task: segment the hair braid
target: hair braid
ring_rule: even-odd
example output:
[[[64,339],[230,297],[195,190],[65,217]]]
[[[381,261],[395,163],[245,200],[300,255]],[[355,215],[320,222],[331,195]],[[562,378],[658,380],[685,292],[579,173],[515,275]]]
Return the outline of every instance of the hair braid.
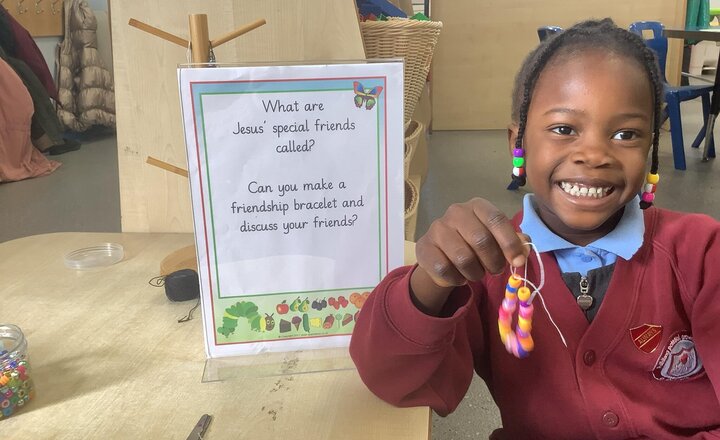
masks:
[[[527,115],[532,95],[537,78],[544,67],[555,51],[562,43],[564,35],[561,33],[547,40],[545,44],[541,45],[530,55],[526,61],[528,65],[523,86],[522,99],[517,109],[518,115],[518,130],[515,145],[515,149],[523,149],[523,141],[527,120]],[[519,186],[524,186],[526,182],[526,175],[517,176],[511,175],[513,182]]]

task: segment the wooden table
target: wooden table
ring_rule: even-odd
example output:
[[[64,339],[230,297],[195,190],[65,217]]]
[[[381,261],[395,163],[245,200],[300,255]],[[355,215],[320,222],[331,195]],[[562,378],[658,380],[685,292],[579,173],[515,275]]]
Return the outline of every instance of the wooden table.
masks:
[[[710,113],[706,129],[705,142],[703,147],[702,162],[708,161],[709,151],[709,147],[712,142],[714,125],[720,110],[720,54],[718,57],[718,66],[716,69],[715,78],[711,100]],[[676,38],[703,41],[701,40],[720,42],[720,28],[710,28],[708,29],[664,29],[664,35],[669,38]]]
[[[150,286],[147,281],[157,275],[160,260],[171,251],[193,243],[191,234],[112,234],[62,233],[28,237],[0,244],[0,322],[16,324],[25,331],[37,396],[9,419],[0,420],[0,437],[16,439],[136,439],[185,439],[203,412],[214,416],[205,438],[209,439],[429,439],[430,412],[427,407],[400,409],[382,402],[367,390],[354,370],[229,380],[222,382],[201,383],[205,359],[200,316],[182,325],[176,320],[186,314],[192,302],[170,303],[161,289]],[[125,259],[114,266],[86,271],[69,270],[64,266],[63,255],[71,250],[104,242],[118,242],[125,247]]]

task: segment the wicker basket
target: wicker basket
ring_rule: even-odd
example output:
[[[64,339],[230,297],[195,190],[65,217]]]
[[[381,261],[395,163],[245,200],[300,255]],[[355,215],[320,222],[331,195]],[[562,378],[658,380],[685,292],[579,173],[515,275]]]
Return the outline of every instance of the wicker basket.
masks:
[[[404,224],[405,226],[405,240],[410,241],[414,241],[417,212],[419,204],[419,191],[415,184],[409,180],[405,180],[405,212],[404,216],[405,220]]]
[[[426,82],[435,46],[442,27],[442,22],[413,20],[397,18],[393,18],[387,21],[369,21],[361,22],[361,29],[365,50],[366,58],[403,58],[405,62],[404,81],[404,119],[407,123],[412,116]]]
[[[404,175],[406,179],[409,177],[409,171],[411,162],[416,150],[420,136],[423,131],[423,124],[415,120],[411,120],[405,124],[404,161]]]

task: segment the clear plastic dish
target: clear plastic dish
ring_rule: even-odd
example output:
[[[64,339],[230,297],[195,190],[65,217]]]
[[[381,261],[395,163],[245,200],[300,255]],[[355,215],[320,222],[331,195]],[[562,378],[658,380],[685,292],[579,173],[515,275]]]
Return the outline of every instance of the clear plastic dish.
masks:
[[[124,250],[122,245],[115,243],[103,243],[98,245],[79,249],[70,252],[64,256],[64,261],[67,268],[74,269],[88,269],[109,266],[114,264],[122,260],[124,256]]]

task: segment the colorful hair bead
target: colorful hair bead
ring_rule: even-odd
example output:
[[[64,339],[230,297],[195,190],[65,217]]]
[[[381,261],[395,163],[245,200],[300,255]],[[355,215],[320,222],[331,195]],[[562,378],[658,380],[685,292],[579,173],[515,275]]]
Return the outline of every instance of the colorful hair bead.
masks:
[[[524,186],[526,182],[525,169],[524,167],[525,163],[524,154],[524,150],[521,146],[521,142],[518,142],[512,152],[512,159],[513,167],[511,175],[512,181],[508,187],[508,189],[514,190],[521,186]]]
[[[645,208],[651,205],[655,198],[655,194],[659,180],[659,174],[648,173],[646,177],[646,182],[643,187],[643,191],[641,195],[641,207]]]
[[[514,274],[509,277],[505,291],[505,296],[498,311],[498,328],[501,340],[508,352],[519,358],[527,357],[534,347],[534,344],[530,335],[532,324],[533,306],[529,303],[532,293],[529,288],[521,285],[523,281]],[[512,330],[512,321],[514,313],[519,304],[519,309],[516,329]]]

